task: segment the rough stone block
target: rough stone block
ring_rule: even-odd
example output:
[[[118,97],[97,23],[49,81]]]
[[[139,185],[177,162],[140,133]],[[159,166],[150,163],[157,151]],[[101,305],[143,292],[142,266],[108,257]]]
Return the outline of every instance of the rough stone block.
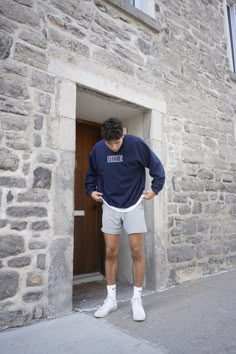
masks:
[[[203,207],[203,213],[208,214],[217,214],[221,213],[224,207],[225,206],[221,203],[219,202],[213,203],[214,202],[207,204],[206,203]]]
[[[125,41],[129,41],[131,38],[130,34],[126,31],[121,28],[114,23],[114,21],[108,19],[98,13],[97,13],[94,19],[95,23],[102,27],[105,30],[113,34],[120,39],[125,42]]]
[[[179,246],[173,246],[169,248],[168,247],[167,254],[169,262],[173,263],[174,262],[178,262],[178,263],[192,260],[195,256],[195,247],[190,245],[183,245]]]
[[[18,3],[26,6],[31,7],[33,6],[33,0],[13,0]]]
[[[43,207],[33,207],[35,206],[30,207],[16,206],[11,206],[13,207],[8,207],[6,210],[6,214],[11,217],[29,217],[33,216],[40,217],[46,217],[47,215],[47,209],[46,209]]]
[[[190,268],[176,269],[176,276],[175,276],[177,283],[181,283],[187,281],[196,280],[200,278],[202,278],[203,274],[202,269],[199,267],[188,267]]]
[[[202,213],[202,204],[199,202],[197,202],[195,201],[192,208],[192,213],[194,214],[198,214]]]
[[[200,232],[204,232],[202,231],[207,232],[209,230],[210,224],[209,226],[209,221],[206,219],[199,219],[195,222],[197,222],[197,231]]]
[[[28,102],[23,102],[10,99],[12,98],[0,97],[0,111],[3,112],[11,113],[17,115],[25,116],[29,115],[31,108],[31,104]]]
[[[30,170],[30,163],[24,163],[22,169],[23,174],[26,176],[29,174]]]
[[[49,201],[48,196],[48,194],[44,191],[36,191],[32,190],[24,193],[19,193],[18,196],[18,202],[45,202]]]
[[[191,220],[187,220],[183,221],[182,230],[183,235],[195,235],[197,231],[196,220],[194,219],[189,219]]]
[[[226,184],[226,192],[231,193],[232,193],[236,194],[236,183],[229,183],[231,184]]]
[[[132,51],[129,49],[125,47],[118,44],[113,44],[112,47],[114,51],[115,52],[120,56],[124,58],[129,60],[129,61],[141,66],[145,65],[144,64],[144,58],[138,54],[134,50]]]
[[[181,187],[183,191],[200,191],[198,192],[204,191],[204,183],[196,178],[192,177],[183,177],[181,183]]]
[[[0,186],[12,188],[24,188],[26,187],[26,183],[25,179],[21,178],[13,177],[2,176],[4,177],[0,177]]]
[[[34,129],[37,130],[41,130],[43,126],[44,116],[40,114],[35,114],[34,119]]]
[[[71,37],[70,36],[66,36],[57,31],[53,30],[50,30],[50,35],[51,43],[52,43],[60,47],[60,48],[64,48],[66,50],[76,53],[77,55],[81,55],[87,57],[89,57],[90,51],[89,47],[82,43],[77,40],[71,39]]]
[[[37,221],[32,223],[32,230],[37,231],[47,230],[50,229],[50,226],[47,220],[42,220],[44,221]]]
[[[179,228],[174,227],[171,231],[171,236],[175,237],[176,236],[180,236],[181,234],[181,229]]]
[[[0,30],[1,30],[5,31],[9,33],[14,33],[17,28],[18,28],[16,24],[12,21],[10,21],[6,18],[1,16],[0,21]]]
[[[28,222],[19,222],[15,221],[17,222],[11,222],[10,224],[10,228],[17,231],[21,231],[25,229],[26,229],[27,223]]]
[[[34,134],[33,137],[33,142],[35,147],[41,147],[42,143],[41,135],[37,134]]]
[[[173,202],[178,203],[187,203],[188,197],[187,195],[183,194],[176,193],[175,195],[174,193]]]
[[[13,171],[17,170],[19,164],[19,160],[18,156],[9,150],[5,149],[0,149],[0,169],[4,170],[8,170]]]
[[[4,96],[8,96],[13,98],[16,99],[27,99],[29,98],[29,94],[26,83],[22,78],[21,76],[20,79],[18,75],[8,74],[8,77],[4,76],[0,77],[0,94]]]
[[[182,148],[182,152],[183,160],[185,163],[200,164],[203,162],[203,158],[204,156],[202,152],[203,151],[199,151],[192,149],[186,148]]]
[[[91,5],[89,1],[87,5],[85,2],[76,2],[76,5],[73,0],[70,0],[66,2],[62,2],[61,0],[52,0],[52,5],[59,9],[64,13],[67,14],[78,21],[79,25],[87,29],[91,26],[91,21],[92,23],[94,9]]]
[[[79,38],[77,39],[82,39],[86,37],[86,35],[80,28],[76,26],[71,24],[65,17],[62,19],[53,15],[49,14],[47,17],[51,24],[59,28],[60,29],[70,33],[77,37]],[[91,36],[90,39],[91,41]]]
[[[4,299],[12,297],[16,295],[18,288],[19,279],[19,275],[17,272],[13,271],[1,271],[0,274],[0,285],[1,283],[0,290],[0,300],[4,300]]]
[[[42,270],[46,268],[46,255],[44,254],[39,254],[37,257],[37,268],[41,269]]]
[[[29,318],[29,313],[26,311],[21,310],[23,309],[12,310],[2,309],[4,310],[0,311],[0,329],[5,329],[9,327],[13,327],[20,326],[24,325],[28,320]]]
[[[232,215],[236,215],[236,205],[232,205],[231,209],[230,210],[230,214]]]
[[[38,15],[32,8],[28,8],[27,6],[23,6],[19,4],[18,5],[15,1],[9,0],[1,0],[0,5],[0,13],[8,18],[21,23],[25,24],[29,24],[33,26],[34,27],[38,27],[40,23],[40,19]]]
[[[51,110],[51,96],[49,94],[43,93],[37,93],[35,97],[36,97],[36,103],[38,106],[38,108],[39,112],[47,114],[49,114]]]
[[[4,258],[12,255],[16,255],[24,252],[25,250],[25,245],[23,237],[19,236],[10,235],[6,236],[1,236],[0,241],[0,257]]]
[[[9,115],[5,116],[4,114],[4,116],[0,116],[0,120],[2,129],[5,130],[21,131],[25,131],[27,127],[28,120],[26,117]]]
[[[8,220],[6,219],[0,219],[0,228],[4,228],[8,223]]]
[[[13,41],[12,37],[9,36],[2,33],[0,33],[0,59],[4,59],[3,60],[8,58],[10,54],[11,46],[12,48]]]
[[[19,38],[31,44],[39,47],[45,49],[47,46],[47,41],[44,34],[40,32],[35,32],[31,30],[31,31],[25,29],[21,31],[19,35]]]
[[[39,167],[34,170],[34,175],[33,188],[37,188],[50,189],[51,185],[51,175],[52,173],[50,169]]]
[[[150,55],[151,54],[151,50],[152,48],[150,42],[148,42],[145,40],[139,37],[136,42],[136,44],[139,49],[142,53],[146,55]]]
[[[29,248],[30,250],[41,249],[45,249],[47,247],[47,243],[46,242],[36,241],[30,241],[29,244]]]
[[[41,291],[32,291],[25,293],[23,296],[23,301],[27,303],[35,302],[39,301],[42,297],[43,296],[43,292]]]
[[[123,58],[122,58],[114,53],[98,49],[100,50],[95,50],[93,54],[94,59],[101,64],[102,64],[125,73],[131,76],[134,76],[134,66],[127,60]]]
[[[206,191],[220,191],[224,192],[226,189],[226,187],[224,183],[209,181],[207,181],[206,184]]]
[[[224,173],[222,174],[222,178],[223,182],[229,183],[233,182],[233,176],[229,171],[228,173]]]
[[[54,77],[51,76],[45,73],[34,70],[32,73],[31,82],[31,86],[36,88],[40,90],[52,93],[54,92]],[[36,117],[40,118],[40,115],[36,116]]]
[[[10,267],[14,267],[19,268],[24,267],[30,265],[31,261],[31,257],[27,256],[23,256],[25,257],[20,257],[12,259],[8,261],[8,266]]]
[[[41,286],[43,283],[43,279],[42,275],[34,273],[28,273],[26,281],[26,285],[29,287],[36,286]]]
[[[182,215],[190,214],[191,212],[191,207],[188,205],[180,205],[179,208],[179,214]]]
[[[3,64],[2,69],[3,73],[9,74],[13,74],[24,77],[27,77],[28,72],[28,68],[24,65],[20,64],[19,65],[13,60],[11,61],[10,59],[4,63]]]
[[[7,194],[7,203],[13,202],[12,201],[14,198],[14,196],[10,190]]]
[[[24,45],[20,43],[16,43],[14,58],[19,61],[32,66],[40,69],[45,70],[47,69],[47,60],[46,55],[38,50],[36,50],[30,47]]]
[[[13,137],[13,139],[9,137],[6,138],[9,140],[11,140],[6,142],[6,146],[16,150],[21,150],[30,151],[30,149],[28,143],[27,144],[26,140],[22,139],[16,139],[15,141]]]
[[[57,158],[54,152],[52,151],[41,151],[37,156],[37,160],[39,163],[52,164],[56,162],[57,160]]]
[[[197,248],[196,257],[200,259],[201,258],[203,258],[207,256],[218,255],[222,254],[223,250],[223,246],[222,243],[205,243],[201,245],[198,245]]]

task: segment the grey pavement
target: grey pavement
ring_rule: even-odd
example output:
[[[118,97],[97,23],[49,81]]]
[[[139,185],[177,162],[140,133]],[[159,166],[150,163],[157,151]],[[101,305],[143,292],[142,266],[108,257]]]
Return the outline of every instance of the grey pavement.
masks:
[[[132,320],[130,303],[129,299],[122,299],[119,303],[118,310],[103,319],[96,319],[92,316],[94,310],[77,308],[77,312],[66,316],[51,320],[39,322],[25,327],[7,330],[0,332],[0,354],[7,354],[57,354],[69,353],[74,354],[106,354],[110,353],[121,354],[141,353],[146,354],[196,354],[236,354],[236,270],[231,271],[208,277],[195,281],[185,283],[161,292],[149,293],[142,297],[147,316],[147,321],[138,323]]]

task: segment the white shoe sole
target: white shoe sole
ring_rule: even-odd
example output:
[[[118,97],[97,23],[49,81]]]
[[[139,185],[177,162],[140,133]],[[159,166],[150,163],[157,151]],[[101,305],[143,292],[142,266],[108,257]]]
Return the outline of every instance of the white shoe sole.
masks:
[[[113,307],[113,308],[109,310],[109,312],[104,315],[97,314],[97,310],[94,314],[94,317],[98,318],[102,318],[105,317],[111,313],[117,310],[117,306],[115,307]]]
[[[141,318],[135,317],[133,315],[133,320],[139,322],[145,321],[146,320],[146,316]]]

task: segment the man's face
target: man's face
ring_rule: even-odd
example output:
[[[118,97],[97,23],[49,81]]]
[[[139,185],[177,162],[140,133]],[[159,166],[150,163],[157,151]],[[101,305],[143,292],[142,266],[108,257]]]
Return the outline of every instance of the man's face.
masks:
[[[105,141],[105,143],[111,151],[116,152],[118,152],[123,142],[124,137],[123,135],[120,139],[116,139],[107,141]]]

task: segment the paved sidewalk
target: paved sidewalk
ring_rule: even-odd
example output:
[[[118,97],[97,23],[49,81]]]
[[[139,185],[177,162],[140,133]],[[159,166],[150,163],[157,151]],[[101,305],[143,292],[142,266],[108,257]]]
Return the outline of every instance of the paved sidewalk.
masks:
[[[134,322],[131,317],[130,301],[123,301],[119,303],[118,310],[103,319],[94,319],[93,311],[79,312],[53,320],[44,321],[20,328],[13,329],[0,332],[0,354],[7,354],[101,354],[142,354],[236,354],[236,270],[235,270],[176,286],[165,291],[144,296],[143,300],[147,315],[147,321],[140,323]]]

